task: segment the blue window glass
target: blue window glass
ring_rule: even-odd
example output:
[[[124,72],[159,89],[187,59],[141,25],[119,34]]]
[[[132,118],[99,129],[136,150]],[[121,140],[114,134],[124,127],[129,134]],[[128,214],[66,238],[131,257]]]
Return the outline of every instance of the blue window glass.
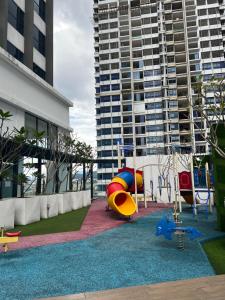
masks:
[[[103,74],[105,75],[100,75],[100,81],[106,81],[110,80],[110,75],[108,74]]]
[[[120,84],[112,84],[111,86],[111,90],[120,90]]]
[[[111,80],[119,80],[120,78],[120,77],[119,73],[113,73],[115,74],[111,74]]]
[[[97,132],[97,136],[101,136],[101,129],[98,129]]]
[[[111,107],[109,106],[104,106],[106,107],[101,107],[100,109],[100,113],[110,113],[111,111]]]
[[[121,122],[121,118],[118,116],[114,117],[112,117],[112,123],[120,123]]]
[[[111,146],[112,144],[112,143],[111,139],[105,139],[101,140],[102,147],[103,146]]]
[[[135,116],[135,123],[141,123],[145,122],[145,115],[139,115]]]
[[[123,116],[123,123],[127,123],[132,122],[132,116]]]
[[[45,56],[45,37],[41,31],[34,25],[33,26],[33,45],[41,54]]]
[[[169,101],[168,104],[169,109],[170,108],[179,106],[178,105],[178,101],[174,100],[173,101]]]
[[[112,101],[120,101],[120,95],[112,95]]]
[[[170,112],[169,111],[168,116],[169,119],[174,118],[178,118],[179,116],[178,112]]]
[[[125,100],[131,100],[132,99],[132,95],[130,94],[126,94],[128,93],[122,95],[124,101]]]
[[[96,94],[100,93],[100,89],[101,88],[97,87],[94,89],[96,90]]]
[[[132,111],[132,105],[123,105],[123,112],[127,112]]]
[[[102,85],[100,88],[100,90],[101,92],[110,91],[110,85]]]
[[[113,128],[113,134],[121,134],[121,128]]]
[[[147,114],[146,116],[146,120],[163,120],[163,114],[161,113],[156,113],[154,114]]]
[[[99,125],[101,125],[101,119],[96,119],[96,123],[97,127]]]
[[[111,135],[111,128],[104,128],[102,129],[101,130],[101,135]]]
[[[22,52],[12,44],[8,41],[7,42],[7,50],[9,53],[10,54],[15,58],[21,62],[23,63],[24,59],[24,56],[23,52]]]
[[[124,127],[123,129],[123,133],[126,134],[132,134],[133,132],[133,128],[131,127]]]
[[[144,93],[135,93],[134,96],[134,101],[143,101],[144,99]]]
[[[130,66],[130,62],[122,62],[121,64],[121,68],[129,68]]]
[[[110,96],[102,96],[101,95],[100,100],[101,103],[110,102]],[[100,93],[100,89],[99,87],[99,91]]]
[[[101,124],[110,124],[111,122],[111,118],[109,117],[105,117],[107,118],[101,118]]]
[[[45,1],[43,0],[34,0],[34,9],[43,20],[45,21]]]
[[[112,112],[120,112],[120,106],[112,106]]]
[[[177,124],[172,124],[174,123],[170,124],[169,123],[169,127],[171,131],[176,130],[180,129],[179,128],[179,124],[175,123]]]
[[[167,73],[172,73],[176,72],[176,67],[168,67],[167,69]]]
[[[212,67],[211,63],[204,63],[202,66],[203,71],[204,70],[208,70],[212,68]]]
[[[162,102],[156,102],[154,103],[149,103],[145,104],[145,106],[146,110],[159,109],[163,108],[162,107]]]
[[[164,131],[164,127],[163,124],[160,124],[156,125],[147,125],[146,127],[146,131],[149,132]]]
[[[105,151],[100,151],[102,152],[101,155],[103,157],[108,157],[112,156],[112,151],[110,150],[103,150]]]
[[[19,33],[23,35],[24,33],[24,13],[16,4],[13,0],[9,0],[8,5],[8,21]]]
[[[96,98],[96,104],[99,104],[100,102],[100,98]]]
[[[125,138],[124,141],[124,145],[133,145],[133,138]]]
[[[213,62],[213,67],[214,69],[221,68],[225,68],[225,62],[224,61],[222,62]]]
[[[33,69],[34,73],[35,73],[40,77],[45,80],[46,74],[46,72],[37,65],[34,63],[33,65]]]
[[[98,108],[96,108],[96,115],[99,115],[100,113],[100,109]]]
[[[95,77],[96,84],[97,83],[101,82],[100,81],[99,77]]]
[[[149,98],[155,98],[162,97],[162,95],[161,91],[157,91],[153,92],[149,92],[145,93],[145,97],[146,99]]]
[[[177,94],[177,93],[176,89],[169,89],[168,92],[168,96],[176,96]]]
[[[163,143],[164,141],[164,136],[154,136],[150,137],[147,137],[147,143]]]

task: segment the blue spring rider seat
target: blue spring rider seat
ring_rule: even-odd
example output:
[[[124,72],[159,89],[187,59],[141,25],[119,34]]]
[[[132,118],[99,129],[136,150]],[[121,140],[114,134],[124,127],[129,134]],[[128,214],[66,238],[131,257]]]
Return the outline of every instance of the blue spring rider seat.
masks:
[[[177,231],[183,232],[187,234],[190,240],[194,240],[195,239],[203,236],[203,234],[196,229],[192,227],[188,226],[187,227],[177,226],[173,219],[168,216],[169,215],[164,215],[161,220],[157,223],[156,228],[156,236],[158,236],[162,235],[168,240],[172,240],[172,234]]]

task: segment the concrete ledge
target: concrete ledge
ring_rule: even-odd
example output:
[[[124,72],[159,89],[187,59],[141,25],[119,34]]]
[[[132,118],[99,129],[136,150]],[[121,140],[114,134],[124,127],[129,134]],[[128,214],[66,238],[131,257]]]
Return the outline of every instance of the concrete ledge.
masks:
[[[45,298],[50,300],[81,300],[85,299],[90,300],[134,300],[165,300],[163,299],[170,300],[178,299],[193,300],[197,300],[201,299],[208,300],[224,300],[225,290],[225,275],[217,275],[219,276],[204,277],[195,279],[178,281],[168,282],[157,284],[139,286],[102,291],[78,294],[66,296],[49,298]]]
[[[13,229],[14,227],[14,221],[15,209],[15,205],[14,203],[15,199],[11,198],[7,199],[5,199],[0,201],[0,227],[3,227],[7,229]]]
[[[43,195],[37,196],[35,197],[39,197],[40,201],[41,209],[41,218],[44,219],[45,219],[57,216],[59,213],[59,204],[57,195],[53,194],[55,195]]]
[[[33,197],[31,198],[15,198],[14,202],[15,204],[15,225],[26,225],[35,222],[40,221],[41,214],[40,199],[37,197]]]

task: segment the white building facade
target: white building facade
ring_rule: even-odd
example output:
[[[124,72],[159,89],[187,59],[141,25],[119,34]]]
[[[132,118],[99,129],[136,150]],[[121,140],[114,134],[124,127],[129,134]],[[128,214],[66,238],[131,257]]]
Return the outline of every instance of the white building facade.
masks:
[[[225,19],[224,12],[224,0],[163,0],[94,0],[95,60],[96,94],[96,111],[98,158],[117,158],[117,143],[119,139],[124,144],[133,144],[136,150],[136,155],[141,156],[161,154],[170,154],[172,145],[179,145],[184,153],[192,152],[198,154],[211,151],[193,122],[199,123],[200,117],[190,104],[194,102],[197,96],[193,85],[196,81],[196,77],[201,75],[204,82],[209,81],[212,76],[223,79],[225,74],[224,41]],[[98,168],[99,189],[104,190],[111,177],[117,166],[100,164]],[[208,105],[215,102],[214,93],[208,93],[206,99]],[[132,156],[132,152],[125,155]]]

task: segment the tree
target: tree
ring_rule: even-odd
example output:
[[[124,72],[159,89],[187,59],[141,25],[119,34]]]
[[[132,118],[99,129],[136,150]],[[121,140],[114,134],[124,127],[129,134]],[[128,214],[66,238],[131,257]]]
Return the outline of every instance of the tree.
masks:
[[[2,188],[3,180],[9,176],[9,172],[16,163],[23,160],[23,157],[21,157],[21,153],[25,146],[33,146],[37,144],[37,141],[42,139],[44,132],[40,132],[34,131],[33,134],[33,138],[29,138],[29,132],[22,126],[20,129],[10,126],[10,122],[13,115],[8,111],[4,111],[0,108],[0,198],[2,198]]]
[[[202,76],[197,79],[197,82],[193,85],[196,96],[194,100],[192,105],[194,113],[200,118],[200,121],[195,121],[194,123],[195,129],[199,130],[202,137],[219,155],[220,157],[225,158],[225,148],[221,147],[218,141],[218,131],[219,127],[223,126],[225,131],[225,78],[218,78],[212,77],[210,81],[206,82],[203,82]],[[210,129],[207,132],[206,128]]]

